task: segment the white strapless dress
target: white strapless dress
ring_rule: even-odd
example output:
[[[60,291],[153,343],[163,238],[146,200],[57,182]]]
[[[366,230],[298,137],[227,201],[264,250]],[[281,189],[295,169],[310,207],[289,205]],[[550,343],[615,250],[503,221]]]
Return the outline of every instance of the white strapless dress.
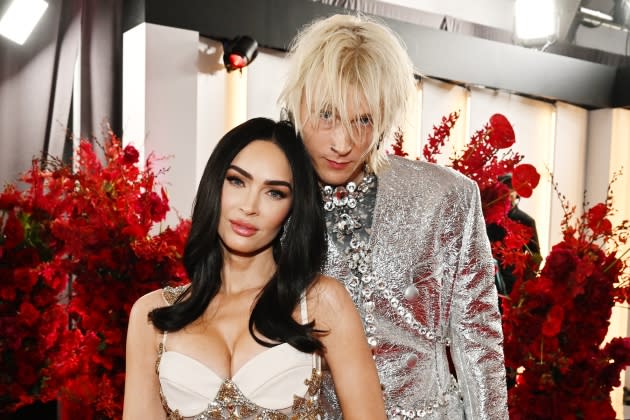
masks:
[[[318,419],[320,412],[318,399],[321,382],[321,364],[319,356],[299,351],[287,343],[280,344],[258,354],[247,362],[230,378],[223,378],[203,363],[183,353],[168,350],[166,344],[167,333],[164,333],[159,349],[156,368],[159,379],[162,401],[169,419],[252,419],[259,420]],[[301,304],[303,322],[307,322],[305,298]]]

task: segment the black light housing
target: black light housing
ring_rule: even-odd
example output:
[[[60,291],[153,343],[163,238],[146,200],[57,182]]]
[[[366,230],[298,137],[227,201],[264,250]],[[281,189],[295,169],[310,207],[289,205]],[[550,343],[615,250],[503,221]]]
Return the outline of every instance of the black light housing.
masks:
[[[228,40],[223,42],[224,51],[223,58],[224,63],[228,72],[246,67],[248,65],[256,58],[258,51],[258,42],[249,36],[239,36],[231,40]]]

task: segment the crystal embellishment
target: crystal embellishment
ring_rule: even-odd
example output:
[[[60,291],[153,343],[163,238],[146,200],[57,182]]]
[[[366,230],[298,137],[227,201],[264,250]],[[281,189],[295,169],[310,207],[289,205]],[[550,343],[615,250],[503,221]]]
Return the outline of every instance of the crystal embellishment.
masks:
[[[324,209],[332,214],[331,220],[332,233],[336,234],[337,240],[346,244],[344,252],[344,262],[352,274],[345,280],[345,285],[356,304],[364,309],[366,313],[373,312],[375,306],[372,297],[375,279],[372,275],[372,264],[371,253],[367,241],[361,234],[365,234],[361,212],[356,208],[364,199],[366,194],[375,183],[376,179],[374,174],[366,173],[360,183],[350,182],[343,186],[324,186],[321,191],[324,202]],[[375,336],[377,329],[374,316],[368,316],[363,319],[368,342],[373,349],[379,342]]]

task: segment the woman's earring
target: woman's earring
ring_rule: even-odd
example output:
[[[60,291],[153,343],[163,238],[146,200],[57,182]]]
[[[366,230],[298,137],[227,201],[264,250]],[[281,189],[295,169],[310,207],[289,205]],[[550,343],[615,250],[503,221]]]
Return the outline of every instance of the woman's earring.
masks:
[[[287,233],[289,225],[291,220],[291,216],[289,216],[285,221],[281,229],[280,239],[280,243],[282,247],[285,245],[286,241]]]

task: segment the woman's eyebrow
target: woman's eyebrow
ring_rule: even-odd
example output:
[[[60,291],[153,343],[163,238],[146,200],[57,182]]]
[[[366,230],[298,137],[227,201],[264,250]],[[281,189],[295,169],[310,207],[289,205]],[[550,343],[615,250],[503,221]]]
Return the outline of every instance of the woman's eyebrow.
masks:
[[[289,182],[282,180],[266,180],[263,182],[265,185],[278,186],[284,186],[288,188],[288,189],[292,191],[292,186]],[[251,180],[254,178],[250,173],[236,165],[230,165],[227,169],[232,169],[240,173],[244,177]]]

